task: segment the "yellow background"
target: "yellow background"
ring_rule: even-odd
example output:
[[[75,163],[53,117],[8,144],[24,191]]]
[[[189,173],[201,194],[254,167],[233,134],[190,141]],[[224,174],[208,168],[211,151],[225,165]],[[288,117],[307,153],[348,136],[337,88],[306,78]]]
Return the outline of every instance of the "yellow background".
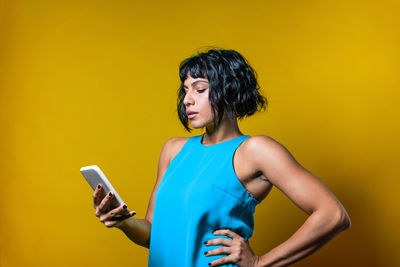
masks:
[[[95,164],[101,167],[130,208],[137,212],[136,218],[144,218],[149,197],[155,181],[158,159],[163,143],[170,137],[198,135],[200,131],[186,133],[176,114],[176,91],[179,85],[178,66],[181,60],[208,46],[237,50],[246,57],[258,73],[261,87],[270,104],[267,112],[259,113],[241,122],[239,127],[247,135],[269,135],[288,148],[297,160],[326,184],[342,203],[351,217],[352,226],[314,254],[299,262],[294,266],[394,266],[400,263],[398,253],[399,227],[399,181],[398,168],[399,134],[400,60],[399,1],[93,1],[6,1],[0,3],[0,91],[1,159],[0,266],[147,266],[148,250],[131,242],[119,230],[106,228],[94,215],[91,190],[79,171],[82,166]],[[255,210],[255,233],[249,243],[259,256],[287,239],[306,220],[306,215],[275,187],[271,193]]]

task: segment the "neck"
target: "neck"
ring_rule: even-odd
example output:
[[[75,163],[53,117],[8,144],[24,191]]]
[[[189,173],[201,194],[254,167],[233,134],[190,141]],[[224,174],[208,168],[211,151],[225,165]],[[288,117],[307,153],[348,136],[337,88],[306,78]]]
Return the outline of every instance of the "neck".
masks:
[[[204,134],[203,140],[203,144],[215,144],[229,140],[237,137],[241,135],[243,135],[238,127],[237,121],[236,117],[233,117],[233,122],[227,117],[225,113],[221,122],[221,123],[217,129],[215,128],[213,124],[206,127],[206,131]]]

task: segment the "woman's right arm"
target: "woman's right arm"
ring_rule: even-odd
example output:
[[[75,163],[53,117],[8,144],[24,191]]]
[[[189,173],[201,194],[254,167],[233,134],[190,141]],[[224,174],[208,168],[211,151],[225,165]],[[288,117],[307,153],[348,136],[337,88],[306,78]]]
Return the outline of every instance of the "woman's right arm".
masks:
[[[175,138],[170,138],[165,142],[160,154],[158,165],[157,178],[152,192],[150,198],[146,215],[144,219],[136,219],[131,216],[120,221],[116,221],[116,217],[123,211],[123,207],[118,207],[102,215],[100,211],[104,210],[104,206],[107,206],[113,196],[105,196],[99,205],[96,206],[100,194],[100,190],[96,189],[94,193],[94,200],[96,210],[96,214],[107,227],[116,227],[125,233],[128,238],[137,244],[144,247],[149,248],[150,244],[150,237],[153,213],[155,198],[155,194],[163,176],[169,166],[170,160],[171,146]]]

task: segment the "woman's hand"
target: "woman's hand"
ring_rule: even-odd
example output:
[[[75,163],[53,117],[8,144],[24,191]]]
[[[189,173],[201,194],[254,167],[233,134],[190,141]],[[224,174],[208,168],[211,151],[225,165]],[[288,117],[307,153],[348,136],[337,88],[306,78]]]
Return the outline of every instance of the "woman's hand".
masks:
[[[114,206],[113,200],[114,195],[111,191],[106,196],[102,186],[99,184],[95,190],[93,194],[93,199],[95,211],[95,214],[106,227],[119,227],[121,222],[126,219],[136,214],[135,210],[128,213],[130,214],[125,214],[123,210],[127,208],[127,205]]]
[[[232,238],[232,240],[227,238],[221,238],[211,239],[204,243],[206,246],[213,245],[224,245],[227,247],[220,247],[209,251],[204,254],[207,256],[225,254],[229,254],[228,256],[220,258],[216,260],[209,263],[209,266],[217,266],[223,264],[230,263],[234,263],[242,267],[253,267],[257,266],[259,261],[259,257],[254,254],[248,244],[241,236],[229,229],[220,229],[213,232],[214,235],[224,235],[228,236]]]

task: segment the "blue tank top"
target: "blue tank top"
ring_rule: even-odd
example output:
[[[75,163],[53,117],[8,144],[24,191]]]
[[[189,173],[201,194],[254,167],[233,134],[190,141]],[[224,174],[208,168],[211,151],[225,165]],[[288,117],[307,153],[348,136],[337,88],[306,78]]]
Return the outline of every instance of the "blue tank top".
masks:
[[[253,216],[256,205],[261,202],[251,196],[236,175],[233,166],[233,156],[239,145],[250,136],[244,135],[210,146],[206,146],[201,143],[204,134],[188,138],[180,151],[171,161],[156,191],[150,240],[148,267],[156,267],[184,266],[188,267],[197,266],[205,267],[212,261],[228,255],[219,255],[205,256],[203,253],[224,245],[207,246],[203,243],[208,240],[220,237],[231,238],[227,236],[221,236],[213,235],[212,232],[217,229],[228,228],[240,235],[247,241],[253,235],[254,221]],[[233,264],[226,264],[220,266],[238,266]]]

